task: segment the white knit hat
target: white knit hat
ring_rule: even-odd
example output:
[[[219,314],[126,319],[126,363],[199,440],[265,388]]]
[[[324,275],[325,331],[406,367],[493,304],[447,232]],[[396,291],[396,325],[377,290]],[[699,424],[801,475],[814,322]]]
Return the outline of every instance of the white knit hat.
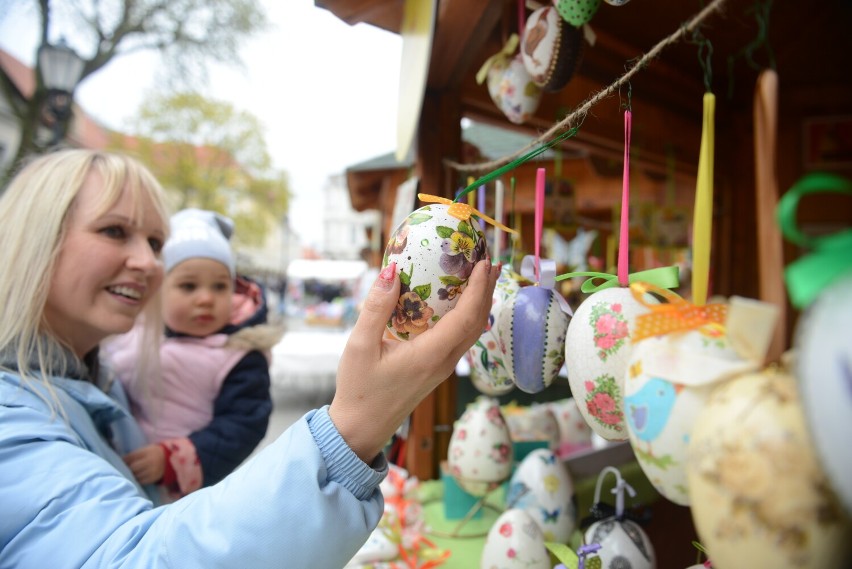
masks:
[[[235,277],[235,261],[229,242],[234,226],[232,219],[215,212],[193,208],[189,208],[180,211],[172,216],[170,222],[171,234],[164,246],[162,252],[166,273],[183,261],[193,258],[208,258],[219,262],[227,267],[232,277]]]

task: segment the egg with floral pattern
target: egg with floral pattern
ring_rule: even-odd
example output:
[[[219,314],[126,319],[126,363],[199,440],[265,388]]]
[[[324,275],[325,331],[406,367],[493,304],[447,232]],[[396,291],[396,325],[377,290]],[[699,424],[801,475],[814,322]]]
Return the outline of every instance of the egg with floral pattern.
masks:
[[[630,337],[637,316],[649,310],[635,298],[629,287],[612,287],[595,292],[585,299],[576,310],[566,333],[565,350],[565,360],[571,392],[583,417],[592,430],[607,440],[626,440],[628,435],[623,412],[624,386],[624,376],[632,348]],[[645,294],[642,301],[653,304],[659,303],[651,295]]]
[[[539,526],[544,534],[546,541],[567,543],[577,525],[574,484],[566,465],[556,455],[553,451],[545,449],[534,449],[518,465],[510,480],[506,496],[507,507],[524,509]]]
[[[750,567],[797,568],[801,567],[828,568],[852,567],[852,525],[820,464],[807,428],[795,378],[783,369],[768,369],[741,375],[714,388],[704,408],[695,420],[686,461],[692,516],[701,543],[707,550],[714,568],[731,569]]]
[[[455,422],[449,444],[447,461],[450,473],[461,488],[473,496],[483,496],[509,478],[512,466],[512,441],[507,424],[502,414],[497,400],[486,396],[481,396],[470,403],[459,419]]]
[[[479,569],[551,569],[550,555],[545,545],[545,537],[538,525],[524,510],[511,508],[505,511],[499,516],[489,530],[482,552]]]
[[[505,302],[497,320],[498,337],[505,356],[506,368],[518,388],[527,393],[535,394],[542,391],[553,383],[564,362],[565,336],[571,317],[564,311],[557,292],[552,289],[539,286],[529,286],[520,289]]]
[[[526,68],[521,55],[519,54],[512,58],[498,59],[489,69],[487,75],[487,87],[492,100],[509,121],[515,124],[522,124],[534,116],[539,105],[542,94],[542,90],[533,80]]]
[[[474,265],[486,257],[486,240],[475,217],[465,220],[457,218],[448,212],[449,206],[444,204],[431,204],[422,207],[409,214],[392,233],[385,250],[382,267],[395,262],[401,283],[399,300],[387,324],[388,330],[399,340],[408,340],[431,328],[436,322],[454,307],[467,284]]]

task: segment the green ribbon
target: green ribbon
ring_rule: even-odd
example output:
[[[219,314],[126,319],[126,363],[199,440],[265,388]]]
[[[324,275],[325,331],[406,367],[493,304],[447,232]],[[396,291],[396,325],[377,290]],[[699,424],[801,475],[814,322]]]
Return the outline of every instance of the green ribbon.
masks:
[[[796,216],[799,200],[804,196],[817,193],[834,193],[852,195],[852,181],[830,173],[814,172],[806,175],[794,184],[780,199],[776,212],[777,219],[783,233],[787,240],[804,248],[811,249],[811,253],[789,264],[785,270],[785,279],[791,303],[799,309],[806,307],[817,298],[820,292],[843,274],[852,270],[852,227],[829,235],[817,236],[806,235],[796,226]]]
[[[645,282],[653,284],[661,288],[670,289],[679,287],[679,278],[678,267],[674,265],[635,272],[628,275],[628,284],[635,282]],[[589,277],[581,286],[581,292],[586,293],[592,293],[609,288],[620,286],[617,275],[598,272],[571,272],[556,276],[554,280],[559,281],[582,276]],[[604,280],[599,285],[594,282],[600,280]]]

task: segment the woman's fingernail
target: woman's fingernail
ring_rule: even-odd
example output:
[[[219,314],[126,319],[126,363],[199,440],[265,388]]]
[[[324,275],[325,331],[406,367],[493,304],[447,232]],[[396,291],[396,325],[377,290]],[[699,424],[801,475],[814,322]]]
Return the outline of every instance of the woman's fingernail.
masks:
[[[377,287],[387,290],[392,287],[396,273],[396,262],[391,262],[380,272],[379,277],[376,282]]]

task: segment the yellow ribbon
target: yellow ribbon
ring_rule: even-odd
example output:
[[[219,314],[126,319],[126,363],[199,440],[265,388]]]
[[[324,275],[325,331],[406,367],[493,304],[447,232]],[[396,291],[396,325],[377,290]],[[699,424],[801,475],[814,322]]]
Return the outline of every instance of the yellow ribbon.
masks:
[[[519,42],[519,38],[517,34],[512,34],[500,52],[492,56],[486,60],[476,75],[477,84],[481,84],[485,81],[489,69],[499,61],[510,58],[516,49]]]
[[[712,225],[713,207],[714,134],[715,94],[706,92],[703,99],[703,123],[698,166],[693,221],[693,240],[692,301],[699,306],[706,304],[709,279],[709,271]]]
[[[503,230],[513,234],[518,234],[518,232],[487,216],[468,204],[453,201],[446,198],[422,193],[418,193],[418,197],[421,201],[448,205],[448,214],[462,221],[468,221],[473,214],[490,224]]]
[[[635,328],[631,335],[631,341],[635,343],[649,337],[696,329],[709,325],[717,330],[724,331],[724,324],[726,320],[728,307],[726,304],[707,304],[699,306],[684,299],[675,293],[652,284],[644,282],[635,282],[630,284],[631,293],[638,302],[650,310],[649,312],[638,315],[635,322]],[[666,299],[669,303],[655,304],[647,303],[644,299],[645,293],[652,293]]]

